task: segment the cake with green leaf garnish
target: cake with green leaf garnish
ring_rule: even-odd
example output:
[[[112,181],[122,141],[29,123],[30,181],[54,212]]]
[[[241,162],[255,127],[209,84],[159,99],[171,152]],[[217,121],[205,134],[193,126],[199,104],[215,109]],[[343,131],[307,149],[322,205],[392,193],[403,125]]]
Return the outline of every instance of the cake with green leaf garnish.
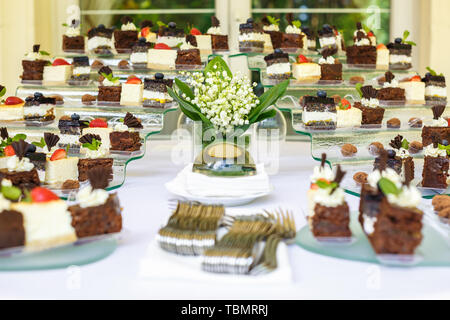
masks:
[[[103,147],[100,136],[95,134],[84,134],[79,140],[82,145],[82,147],[86,150],[84,158],[80,158],[78,162],[78,181],[84,181],[88,179],[88,171],[94,168],[103,168],[106,170],[109,181],[113,178],[113,172],[112,168],[113,164],[113,159],[109,157],[109,150]]]
[[[449,159],[450,149],[448,140],[443,140],[438,132],[432,132],[431,137],[432,143],[424,147],[424,161],[422,175],[422,186],[430,188],[446,189],[448,185],[447,180],[449,176]]]
[[[115,125],[112,132],[110,134],[110,141],[111,145],[110,150],[117,151],[139,151],[142,145],[140,135],[137,130],[142,128],[141,120],[137,118],[133,115],[131,113],[127,112],[122,122]]]
[[[389,68],[392,70],[406,70],[412,68],[412,56],[411,58],[412,50],[412,46],[417,44],[411,41],[406,41],[410,34],[410,32],[406,30],[403,34],[403,38],[396,38],[393,43],[388,43],[387,48],[389,49],[390,55]]]
[[[288,51],[296,51],[305,47],[305,43],[306,35],[302,32],[301,28],[301,21],[298,20],[294,20],[292,12],[286,15],[286,20],[288,21],[288,25],[285,30],[286,31],[282,35],[281,47]]]
[[[408,140],[403,138],[401,135],[397,135],[389,144],[392,148],[395,153],[394,159],[399,162],[399,171],[397,171],[401,176],[403,180],[406,172],[410,171],[412,179],[414,179],[414,162],[409,152],[409,144]],[[388,168],[389,166],[389,159],[388,161]],[[388,153],[389,155],[389,150]]]
[[[80,20],[72,19],[70,26],[65,23],[62,25],[67,28],[64,34],[62,44],[64,52],[84,52],[85,48],[84,37],[80,33]]]
[[[122,88],[118,77],[114,77],[112,70],[108,67],[104,66],[98,72],[101,76],[99,80],[99,83],[97,101],[100,103],[116,104],[120,103],[121,93]]]
[[[347,47],[347,60],[348,64],[355,65],[364,65],[371,66],[375,67],[377,60],[377,51],[376,46],[372,44],[368,35],[366,31],[362,27],[361,21],[356,24],[356,30],[353,37],[354,45]]]
[[[361,102],[355,102],[353,107],[360,109],[362,112],[362,126],[380,126],[383,120],[385,109],[379,106],[379,101],[377,98],[377,90],[371,86],[363,86],[358,82],[355,87],[359,94],[361,98]]]
[[[271,16],[264,16],[261,21],[263,25],[263,30],[266,35],[267,33],[265,44],[265,49],[269,51],[272,51],[269,49],[276,49],[281,47],[282,41],[282,33],[280,32],[279,25],[279,21],[281,20]]]
[[[22,61],[23,72],[21,78],[26,81],[29,80],[43,80],[43,74],[45,66],[50,64],[50,53],[40,50],[40,46],[41,45],[37,44],[33,46],[33,51],[27,54]]]
[[[422,128],[422,143],[424,147],[432,143],[433,143],[432,138],[433,134],[438,134],[442,140],[450,141],[450,127],[447,119],[442,116],[445,110],[446,106],[444,105],[436,105],[431,108],[433,113],[433,118],[431,124]]]
[[[429,67],[426,67],[428,71],[425,76],[422,80],[425,84],[425,99],[427,103],[446,104],[447,102],[447,91],[446,86],[445,77],[442,72],[439,74],[435,71]]]

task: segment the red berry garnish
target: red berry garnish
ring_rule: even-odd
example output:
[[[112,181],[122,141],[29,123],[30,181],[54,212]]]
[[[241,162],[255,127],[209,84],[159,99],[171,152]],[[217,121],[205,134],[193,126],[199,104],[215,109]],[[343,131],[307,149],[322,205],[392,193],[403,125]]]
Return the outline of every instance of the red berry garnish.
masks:
[[[141,79],[140,79],[137,77],[132,77],[134,78],[130,78],[125,82],[128,84],[140,84],[142,83]]]
[[[297,59],[298,63],[307,63],[310,61],[303,55],[299,55]]]
[[[60,160],[63,159],[67,158],[67,153],[65,149],[58,149],[56,150],[55,150],[50,159],[50,161]]]
[[[421,81],[421,77],[418,75],[412,77],[411,76],[410,81],[415,82],[419,82]]]
[[[383,44],[378,44],[377,47],[377,49],[387,49],[387,47]]]
[[[372,31],[369,31],[368,35],[369,37],[373,37],[374,35]]]
[[[347,107],[344,109],[347,110],[351,108],[351,104],[350,103],[347,99],[343,98],[342,100],[341,98],[341,104],[343,107]]]
[[[9,145],[4,148],[4,152],[5,156],[14,156],[15,154],[15,152],[12,146],[10,145]]]
[[[96,118],[89,123],[89,127],[93,128],[96,127],[103,128],[107,128],[108,126],[107,122],[102,119],[98,118]]]
[[[58,58],[59,59],[55,59],[52,64],[52,66],[68,65],[69,65],[71,64],[66,61],[66,60]]]
[[[190,34],[193,35],[199,35],[203,34],[196,28],[194,27],[190,30]]]
[[[141,32],[141,36],[146,37],[147,37],[147,36],[150,32],[150,28],[148,27],[146,27],[142,29]]]
[[[13,96],[6,98],[5,103],[5,105],[16,105],[24,103],[25,102],[21,99],[17,97]]]
[[[450,118],[447,118],[448,125],[450,128]]]
[[[42,187],[35,187],[31,192],[31,197],[33,202],[46,202],[55,200],[59,200],[59,197],[54,193],[50,190]]]
[[[167,44],[163,43],[157,43],[156,45],[155,43],[154,49],[160,49],[167,50],[171,50],[171,49]]]

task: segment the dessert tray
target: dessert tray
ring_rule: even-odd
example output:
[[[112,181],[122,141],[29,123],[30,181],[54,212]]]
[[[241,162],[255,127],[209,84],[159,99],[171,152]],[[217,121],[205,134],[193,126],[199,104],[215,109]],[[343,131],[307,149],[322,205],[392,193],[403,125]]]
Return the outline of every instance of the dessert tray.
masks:
[[[450,241],[448,237],[440,233],[429,222],[429,218],[425,219],[422,231],[423,235],[422,242],[414,255],[376,255],[371,246],[358,221],[358,212],[352,212],[351,217],[350,228],[355,240],[351,243],[338,243],[340,242],[328,243],[319,241],[313,237],[308,225],[306,225],[297,232],[296,243],[302,248],[311,252],[331,257],[349,260],[373,263],[391,266],[403,267],[418,266],[436,267],[443,266],[450,266],[450,257],[447,253],[449,249]],[[427,217],[427,212],[424,217]]]

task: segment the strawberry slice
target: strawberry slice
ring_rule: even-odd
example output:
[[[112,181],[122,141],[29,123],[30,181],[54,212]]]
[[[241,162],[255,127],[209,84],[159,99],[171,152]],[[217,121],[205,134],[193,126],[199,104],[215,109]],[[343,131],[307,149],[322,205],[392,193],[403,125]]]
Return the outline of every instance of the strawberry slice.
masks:
[[[147,37],[147,36],[150,32],[150,28],[148,27],[146,27],[142,29],[141,32],[141,36],[143,37]]]
[[[50,159],[50,161],[54,161],[63,159],[67,158],[67,154],[66,150],[62,149],[59,149],[55,150]]]
[[[367,34],[369,37],[373,37],[374,35],[372,31],[368,31],[370,32]]]
[[[93,128],[97,127],[102,128],[107,128],[108,126],[107,122],[105,120],[98,118],[96,118],[89,123],[89,127]]]
[[[154,49],[170,50],[172,49],[167,45],[164,43],[157,43],[156,45],[155,43]]]
[[[343,98],[342,100],[341,98],[341,103],[343,107],[347,107],[344,109],[347,110],[351,108],[351,104],[350,103],[347,99]]]
[[[315,190],[319,189],[318,188],[318,185],[314,183],[311,183],[310,188],[310,189]]]
[[[410,81],[415,82],[419,82],[421,81],[421,77],[418,75],[412,77],[411,76]]]
[[[126,82],[128,84],[140,84],[142,83],[141,79],[140,79],[137,77],[131,77],[133,78],[129,78]]]
[[[378,50],[383,49],[387,49],[387,48],[384,44],[380,43],[382,44],[378,44],[377,47]]]
[[[196,28],[194,27],[190,30],[190,34],[193,35],[199,35],[203,34]]]
[[[5,105],[16,105],[24,103],[25,102],[21,99],[17,97],[13,96],[9,97],[5,100]]]
[[[15,154],[15,152],[12,146],[10,145],[9,145],[4,148],[4,152],[5,156],[14,156]]]
[[[66,61],[66,60],[58,58],[59,59],[55,59],[52,64],[52,66],[70,65],[71,64]]]
[[[310,61],[303,55],[299,55],[297,59],[298,63],[307,63]]]
[[[31,197],[33,202],[46,202],[55,200],[59,200],[59,197],[54,193],[48,189],[41,187],[35,187],[31,192]]]
[[[447,118],[448,125],[450,128],[450,118]]]

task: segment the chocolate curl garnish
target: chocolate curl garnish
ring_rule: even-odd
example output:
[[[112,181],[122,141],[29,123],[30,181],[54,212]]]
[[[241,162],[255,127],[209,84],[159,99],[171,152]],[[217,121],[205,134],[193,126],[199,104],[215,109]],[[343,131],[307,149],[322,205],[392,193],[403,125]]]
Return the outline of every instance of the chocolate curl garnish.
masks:
[[[392,139],[389,145],[395,149],[397,149],[399,150],[402,146],[403,137],[401,135],[397,135],[393,140]]]
[[[326,153],[322,153],[321,158],[321,167],[323,168],[325,165],[327,156]]]
[[[137,118],[129,112],[128,111],[124,118],[124,125],[125,125],[130,128],[134,128],[139,129],[143,128],[142,123],[141,125],[141,120]]]
[[[342,170],[340,165],[337,165],[337,168],[334,180],[335,181],[332,181],[336,183],[336,187],[334,188],[333,189],[330,193],[331,194],[338,188],[342,180],[346,173],[346,172]]]
[[[388,152],[384,149],[379,151],[379,157],[380,161],[379,162],[379,166],[378,168],[380,172],[385,171],[387,167],[388,156]]]
[[[108,66],[103,66],[103,68],[102,66],[98,72],[98,74],[102,75],[102,73],[106,74],[107,75],[112,74],[112,71],[110,67]]]
[[[46,144],[49,151],[50,151],[52,147],[56,146],[60,139],[58,135],[52,133],[46,132],[44,134],[44,140]]]
[[[33,47],[33,51],[34,53],[38,53],[40,48],[40,45],[39,44],[35,44]]]
[[[133,22],[133,19],[129,16],[123,16],[121,20],[122,24],[126,24],[125,25],[128,23]]]
[[[440,118],[444,111],[446,107],[445,105],[436,105],[432,107],[433,117],[434,120],[438,120]]]
[[[153,22],[149,20],[145,20],[143,21],[142,21],[140,25],[141,27],[141,29],[147,27],[152,28],[154,24],[153,23]]]
[[[89,170],[88,169],[87,176],[89,181],[91,185],[92,189],[103,189],[107,188],[108,184],[108,178],[110,174],[110,173],[106,168],[102,167],[96,167]]]
[[[328,48],[324,48],[321,52],[322,57],[325,59],[329,57],[330,56],[334,55],[336,53],[336,49],[335,49],[332,47],[326,47]]]
[[[187,43],[190,43],[192,46],[197,47],[197,43],[196,38],[194,35],[186,35],[186,39],[185,37]]]
[[[218,27],[220,26],[220,22],[216,16],[212,16],[211,19],[211,23],[212,27]]]
[[[7,140],[5,139],[9,138],[9,135],[6,127],[2,127],[1,129],[0,127],[0,136],[3,140]]]
[[[363,98],[368,99],[372,98],[376,98],[377,94],[377,90],[371,86],[364,86],[360,88],[363,96]]]
[[[440,133],[436,132],[433,132],[431,135],[431,139],[433,143],[433,147],[436,148],[438,148],[438,146],[441,142],[441,137]]]
[[[293,13],[287,13],[286,15],[286,19],[289,25],[292,25],[292,21],[294,21],[294,18]]]
[[[356,28],[357,30],[361,30],[362,29],[362,25],[361,22],[357,22],[356,24]]]
[[[388,70],[385,74],[385,81],[389,83],[391,83],[391,82],[395,77],[393,73],[389,71]]]
[[[79,138],[79,142],[83,144],[85,143],[92,144],[93,139],[96,139],[97,141],[101,141],[101,137],[99,135],[95,134],[85,134]]]
[[[269,26],[270,24],[270,23],[266,15],[261,19],[262,24],[266,26]]]
[[[28,149],[29,144],[22,139],[21,140],[13,142],[11,144],[14,150],[16,156],[19,157],[20,160],[24,157]]]
[[[403,164],[404,172],[404,185],[409,186],[412,180],[413,180],[413,176],[414,172],[413,166],[409,165],[408,166],[406,162]]]
[[[80,20],[74,19],[71,21],[71,27],[73,28],[77,28],[80,24]]]

